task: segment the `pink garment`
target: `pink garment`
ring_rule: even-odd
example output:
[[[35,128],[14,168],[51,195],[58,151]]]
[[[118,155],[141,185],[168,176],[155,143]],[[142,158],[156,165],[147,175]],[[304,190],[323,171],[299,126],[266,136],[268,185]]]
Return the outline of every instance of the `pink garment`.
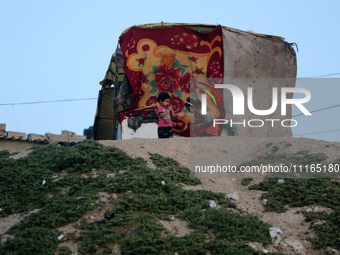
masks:
[[[160,105],[157,109],[158,123],[158,127],[172,127],[173,125],[171,118],[171,114],[169,112],[169,115],[163,118],[158,114],[161,113],[168,111],[168,109],[161,106]]]

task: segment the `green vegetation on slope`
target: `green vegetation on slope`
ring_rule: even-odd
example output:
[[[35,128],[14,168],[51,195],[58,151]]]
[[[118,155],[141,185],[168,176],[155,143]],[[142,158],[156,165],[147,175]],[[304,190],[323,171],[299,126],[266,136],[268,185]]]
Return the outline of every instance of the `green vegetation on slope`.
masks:
[[[274,211],[280,213],[286,211],[285,205],[292,207],[299,207],[316,205],[332,209],[331,214],[326,214],[322,212],[309,212],[311,213],[302,212],[308,221],[312,222],[311,228],[315,231],[317,237],[309,240],[318,247],[325,247],[329,246],[340,250],[340,182],[332,179],[302,178],[285,178],[283,183],[279,183],[277,178],[273,178],[262,181],[263,182],[249,186],[249,190],[258,190],[267,191],[264,195],[267,200],[265,207],[266,211]],[[301,151],[291,155],[276,155],[270,154],[248,162],[243,163],[243,165],[263,164],[274,163],[295,164],[304,166],[324,162],[327,158],[326,154],[320,153],[312,154],[307,151]],[[339,177],[339,173],[334,172],[328,177]],[[339,164],[340,160],[338,159],[332,164]],[[272,173],[271,177],[282,177]],[[314,224],[321,220],[325,221],[320,224]],[[284,177],[296,177],[296,175],[288,175]],[[313,175],[305,176],[303,177],[313,177]]]
[[[38,208],[38,212],[31,214],[23,219],[20,224],[14,226],[6,233],[15,236],[0,245],[0,254],[53,254],[56,250],[60,254],[70,254],[69,248],[57,248],[59,243],[65,241],[57,239],[61,233],[57,228],[80,221],[80,235],[68,234],[66,239],[71,241],[78,244],[79,254],[111,254],[113,245],[119,243],[122,254],[173,254],[178,251],[182,254],[206,254],[207,250],[212,254],[263,254],[248,246],[246,242],[255,241],[265,245],[271,243],[267,223],[263,223],[257,216],[237,213],[234,204],[226,200],[224,194],[203,190],[195,191],[182,189],[182,185],[195,185],[201,183],[198,179],[191,177],[189,169],[181,167],[176,161],[154,153],[150,157],[158,169],[149,169],[142,158],[132,158],[120,150],[103,146],[95,142],[83,142],[74,146],[67,147],[57,146],[35,148],[27,157],[16,160],[9,158],[10,154],[4,151],[0,152],[0,217],[5,217],[12,214],[28,212]],[[100,220],[90,223],[83,219],[84,214],[98,208],[99,192],[116,193],[118,198],[111,202],[114,209],[109,212],[110,220],[104,217]],[[193,232],[182,237],[170,235],[158,220],[171,220],[171,216],[187,221]],[[208,200],[214,200],[220,208],[210,208]],[[107,173],[116,173],[114,178],[107,178]],[[91,176],[94,169],[100,174],[96,177]],[[119,174],[119,170],[129,170]]]

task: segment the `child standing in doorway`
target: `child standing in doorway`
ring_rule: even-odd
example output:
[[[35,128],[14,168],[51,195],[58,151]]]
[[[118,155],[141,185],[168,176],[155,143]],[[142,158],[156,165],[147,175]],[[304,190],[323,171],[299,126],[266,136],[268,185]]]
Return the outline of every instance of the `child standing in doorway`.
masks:
[[[172,120],[176,119],[175,118],[175,115],[172,107],[170,104],[170,96],[169,94],[165,92],[161,92],[159,95],[157,100],[160,104],[161,105],[157,108],[158,124],[158,138],[168,138],[173,137],[173,128],[172,130],[173,125]]]

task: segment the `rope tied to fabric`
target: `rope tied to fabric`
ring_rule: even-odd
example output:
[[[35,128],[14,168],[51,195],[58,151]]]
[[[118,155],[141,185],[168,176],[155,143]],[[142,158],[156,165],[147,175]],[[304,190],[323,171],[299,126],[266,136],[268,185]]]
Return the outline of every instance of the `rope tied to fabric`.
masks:
[[[295,46],[297,50],[298,53],[298,47],[297,43],[293,42],[292,43],[288,43],[291,47]]]

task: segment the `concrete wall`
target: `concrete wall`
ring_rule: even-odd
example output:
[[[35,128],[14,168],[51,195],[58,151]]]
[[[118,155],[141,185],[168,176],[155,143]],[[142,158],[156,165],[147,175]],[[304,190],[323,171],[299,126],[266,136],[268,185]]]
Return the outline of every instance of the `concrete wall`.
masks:
[[[77,135],[73,132],[65,130],[63,130],[61,134],[57,134],[47,133],[45,135],[35,134],[28,134],[20,132],[6,131],[6,124],[0,124],[0,150],[7,150],[10,152],[17,152],[21,151],[37,146],[46,146],[47,144],[51,144],[61,142],[69,143],[74,142],[78,142],[86,140],[86,136],[81,136]]]
[[[158,138],[158,125],[155,123],[144,123],[135,131],[132,129],[128,127],[127,119],[124,119],[121,124],[121,136],[122,140],[136,138]]]
[[[14,140],[1,140],[0,138],[0,150],[6,150],[10,152],[11,153],[15,152],[19,152],[24,151],[30,148],[40,146],[44,146],[47,144],[39,143],[34,143],[26,141]]]
[[[158,139],[158,124],[154,123],[142,123],[140,127],[135,131],[131,128],[128,127],[127,119],[124,119],[120,125],[118,125],[118,131],[119,137],[118,135],[117,140],[122,140],[136,138],[149,138]],[[181,136],[174,133],[174,137],[179,137]]]

